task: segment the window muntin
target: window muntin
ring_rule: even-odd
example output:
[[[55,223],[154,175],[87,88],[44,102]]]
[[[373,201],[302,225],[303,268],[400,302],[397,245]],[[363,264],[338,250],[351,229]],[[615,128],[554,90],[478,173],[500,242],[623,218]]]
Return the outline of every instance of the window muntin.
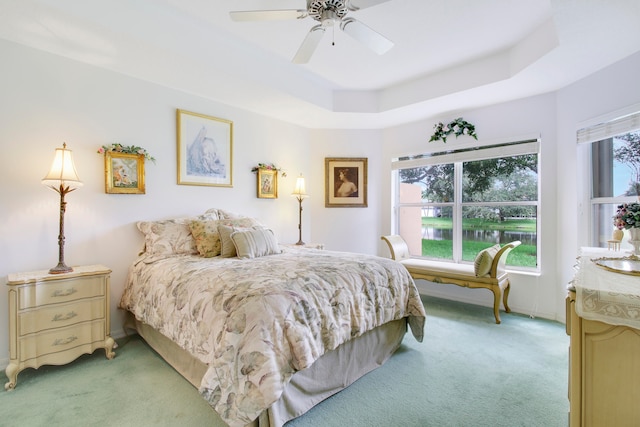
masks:
[[[538,154],[534,153],[503,157],[488,158],[478,151],[479,160],[470,160],[447,163],[439,163],[431,157],[424,165],[419,165],[420,160],[412,159],[408,162],[412,167],[403,168],[401,160],[395,164],[399,188],[396,203],[399,234],[408,241],[412,255],[457,262],[464,261],[472,262],[479,251],[497,243],[504,244],[514,240],[521,240],[522,256],[514,256],[516,251],[512,252],[507,261],[507,265],[537,268]],[[451,159],[451,151],[445,157]]]

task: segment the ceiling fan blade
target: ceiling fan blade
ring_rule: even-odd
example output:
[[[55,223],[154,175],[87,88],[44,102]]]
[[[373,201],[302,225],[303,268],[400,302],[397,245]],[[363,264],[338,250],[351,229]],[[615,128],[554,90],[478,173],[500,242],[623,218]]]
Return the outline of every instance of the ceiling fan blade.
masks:
[[[381,55],[385,53],[394,46],[394,43],[385,37],[358,21],[352,18],[347,18],[342,21],[341,28],[344,32],[365,45],[373,51]]]
[[[370,7],[383,3],[390,1],[388,0],[347,0],[347,8],[351,11],[356,11],[362,9]]]
[[[308,15],[306,10],[300,10],[290,9],[288,10],[266,10],[244,11],[231,11],[230,16],[233,21],[255,21],[276,20],[299,19],[304,18]]]
[[[325,28],[321,25],[317,25],[312,27],[302,43],[292,61],[293,63],[298,64],[303,64],[308,62],[313,54],[324,34]]]

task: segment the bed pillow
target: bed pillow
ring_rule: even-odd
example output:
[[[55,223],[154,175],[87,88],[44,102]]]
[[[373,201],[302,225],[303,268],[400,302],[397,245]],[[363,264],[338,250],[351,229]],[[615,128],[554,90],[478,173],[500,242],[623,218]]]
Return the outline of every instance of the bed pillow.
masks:
[[[152,255],[192,254],[198,254],[195,240],[192,235],[189,224],[194,218],[183,218],[158,221],[141,221],[136,224],[138,229],[144,234],[145,242],[145,252]]]
[[[236,227],[248,228],[261,225],[258,221],[252,218],[246,217],[245,218],[229,219],[222,219],[211,221],[204,221],[200,220],[191,222],[189,226],[195,240],[197,252],[204,257],[213,257],[221,254],[222,244],[218,228],[221,225]]]
[[[235,219],[242,218],[245,216],[231,212],[222,209],[214,208],[213,208],[206,210],[205,215],[209,215],[214,216],[216,217],[211,219]]]
[[[272,230],[264,228],[257,228],[249,230],[241,231],[236,231],[231,234],[231,238],[236,248],[238,258],[255,258],[263,256],[281,253],[278,243]]]
[[[478,277],[487,276],[489,273],[495,256],[501,248],[499,244],[497,244],[479,252],[476,257],[474,261],[474,265],[475,275]]]
[[[218,209],[213,208],[208,210],[198,219],[213,220],[217,220],[221,218]]]
[[[233,226],[225,225],[220,224],[222,225],[218,225],[218,230],[220,237],[221,247],[220,252],[220,256],[224,258],[236,257],[237,253],[235,245],[231,238],[231,234],[236,231],[245,231],[251,229],[249,228],[237,227]]]

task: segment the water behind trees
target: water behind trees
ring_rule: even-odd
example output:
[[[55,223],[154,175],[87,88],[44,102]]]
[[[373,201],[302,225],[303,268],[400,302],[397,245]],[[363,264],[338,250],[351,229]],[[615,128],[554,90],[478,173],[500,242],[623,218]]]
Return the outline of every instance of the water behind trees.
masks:
[[[498,243],[503,244],[518,240],[523,244],[537,246],[537,233],[533,232],[525,232],[509,230],[463,230],[463,241],[473,241],[484,242],[494,244]],[[453,231],[450,229],[444,229],[422,226],[422,235],[423,239],[436,240],[453,240]]]

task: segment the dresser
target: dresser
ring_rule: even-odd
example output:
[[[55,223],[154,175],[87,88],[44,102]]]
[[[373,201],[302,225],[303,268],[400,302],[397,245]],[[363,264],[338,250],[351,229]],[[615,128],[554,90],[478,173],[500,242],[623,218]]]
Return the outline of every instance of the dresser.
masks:
[[[111,270],[101,265],[75,266],[72,272],[61,274],[49,274],[47,270],[13,274],[8,274],[9,330],[9,348],[10,362],[6,369],[8,381],[4,386],[7,391],[16,387],[18,373],[27,368],[37,368],[43,365],[60,365],[68,363],[83,354],[90,353],[99,348],[104,348],[108,359],[115,357],[113,350],[115,342],[110,336],[109,297],[110,276]]]
[[[566,322],[567,332],[570,336],[569,373],[569,396],[570,406],[569,423],[570,427],[609,426],[622,427],[640,425],[640,277],[608,271],[596,265],[592,260],[593,255],[579,257],[575,277],[569,288],[566,304]],[[618,253],[617,258],[625,255]]]

